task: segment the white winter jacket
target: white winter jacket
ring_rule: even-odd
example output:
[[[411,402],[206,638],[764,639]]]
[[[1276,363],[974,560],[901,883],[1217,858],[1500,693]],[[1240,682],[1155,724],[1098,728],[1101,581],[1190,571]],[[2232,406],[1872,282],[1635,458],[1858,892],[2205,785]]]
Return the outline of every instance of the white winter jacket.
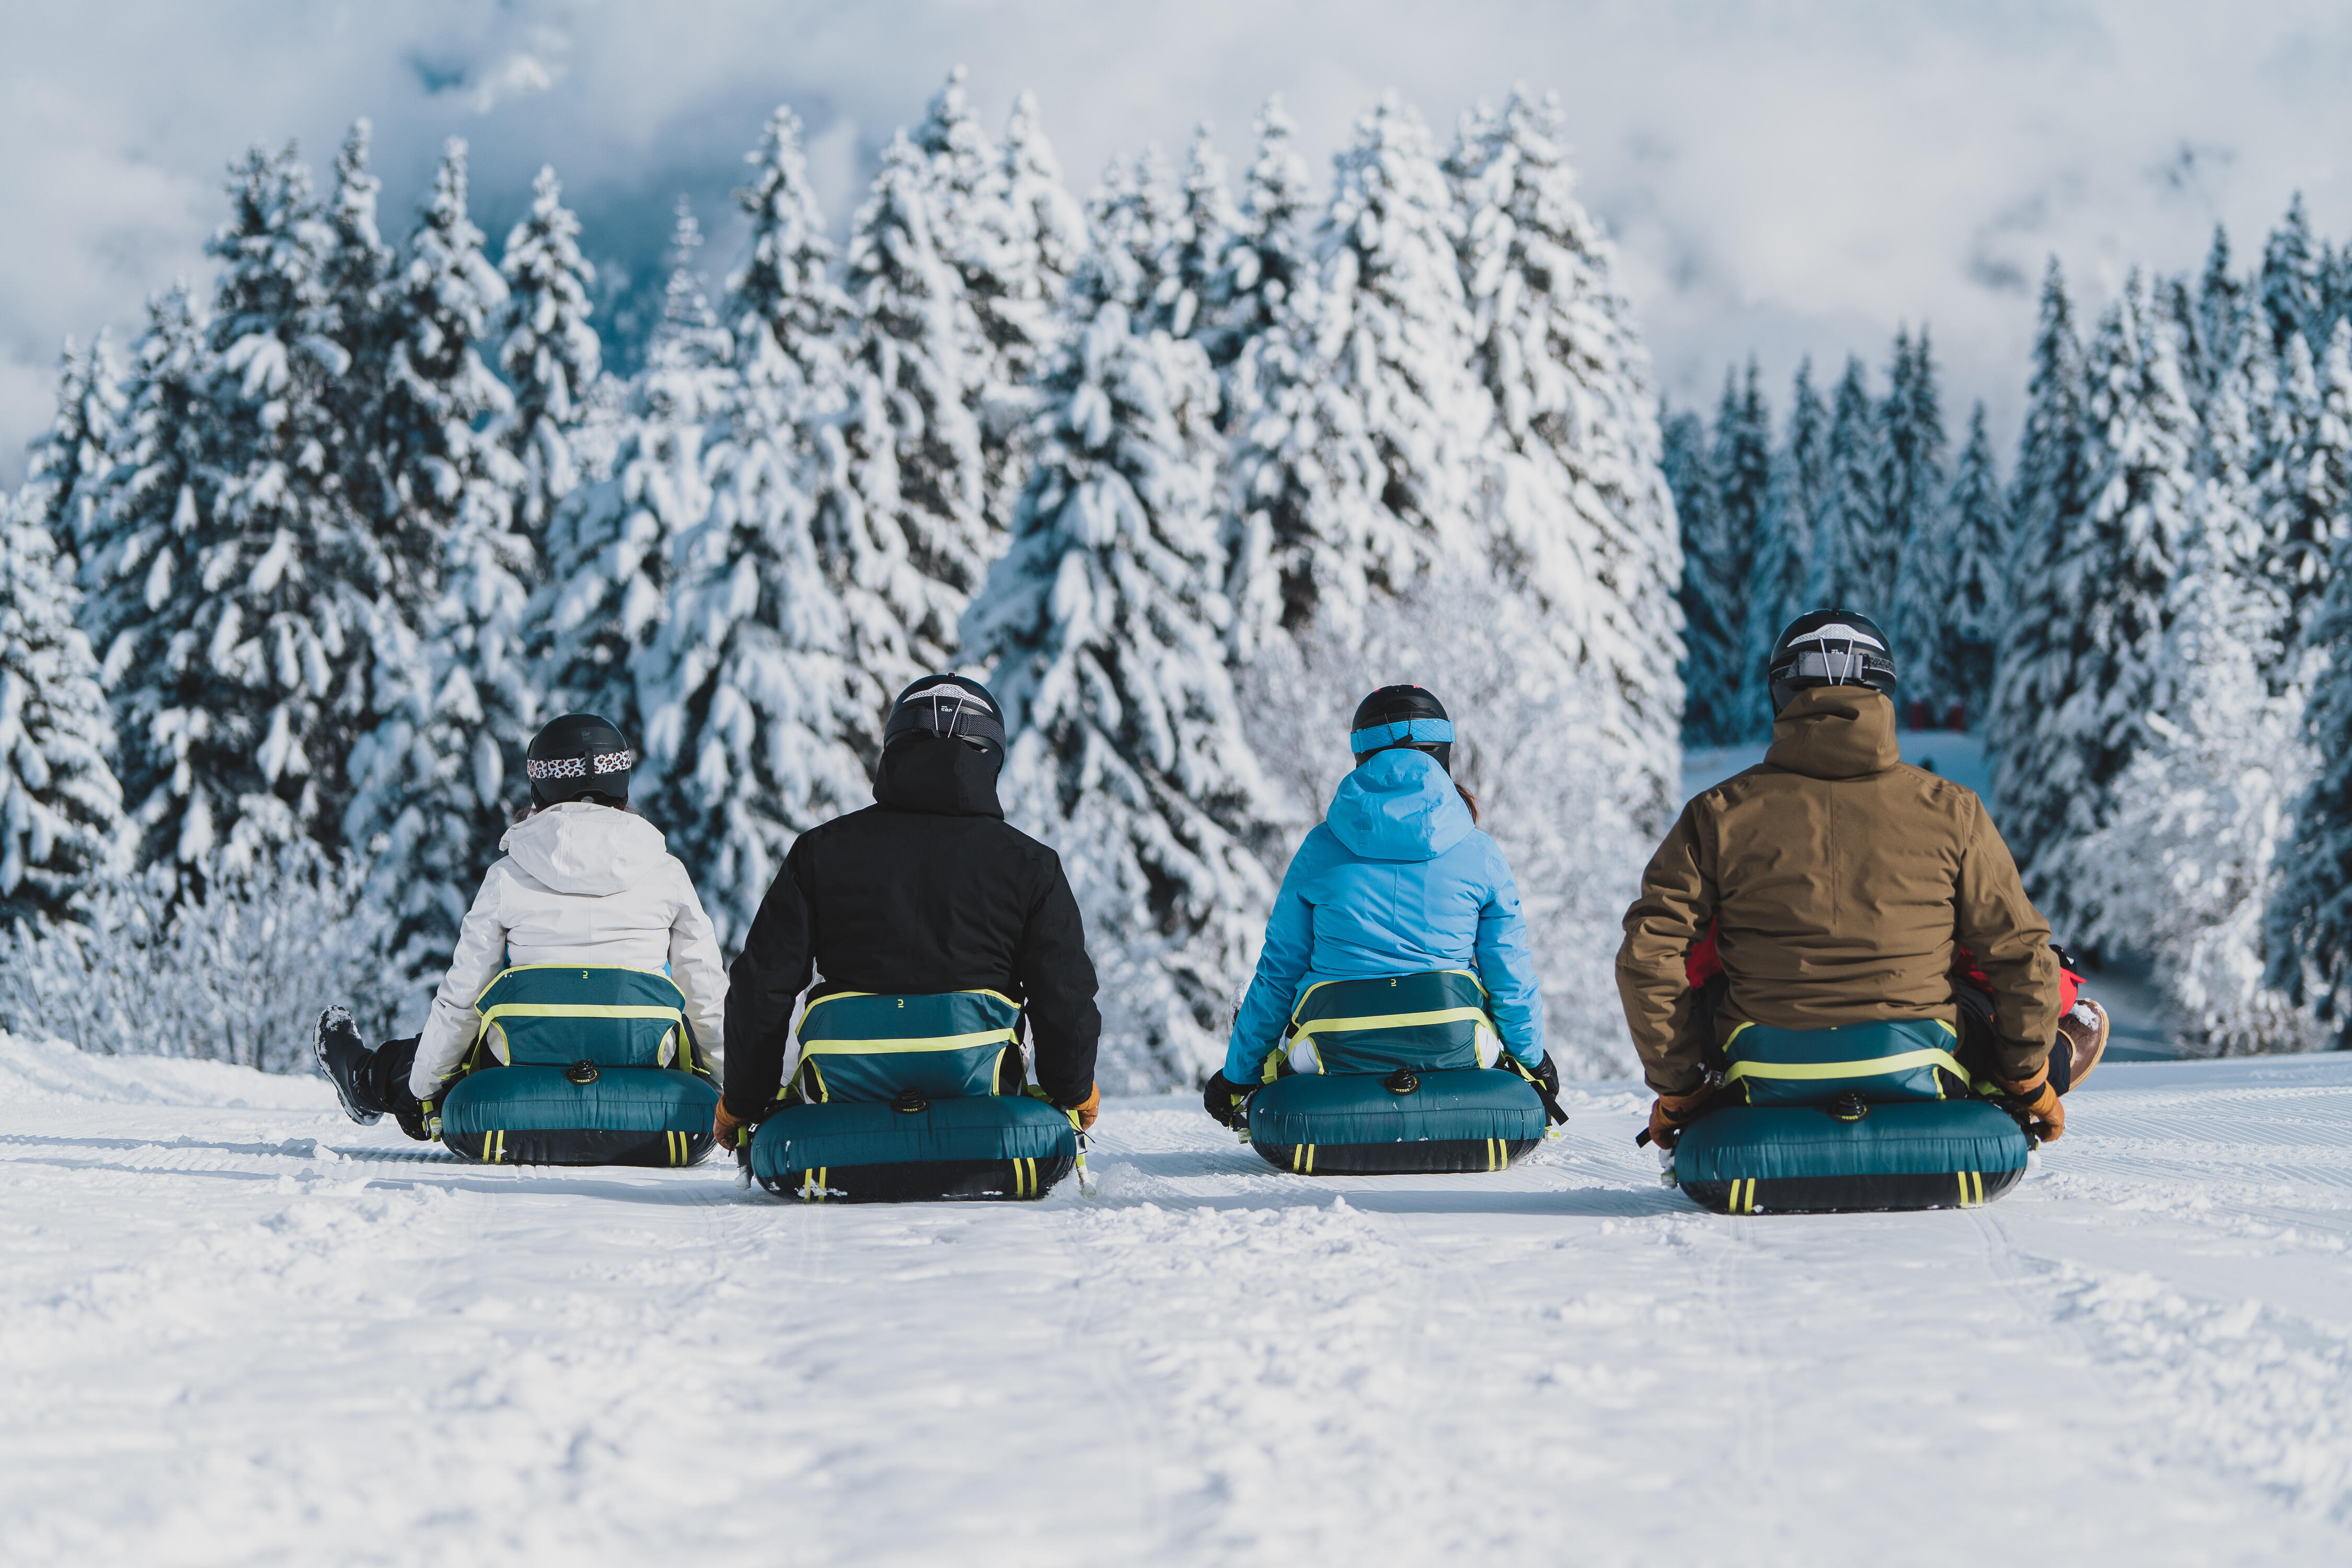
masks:
[[[451,966],[436,993],[415,1059],[409,1087],[421,1099],[435,1099],[471,1043],[478,1023],[472,1003],[502,970],[510,965],[559,964],[612,965],[667,972],[684,996],[686,1014],[709,1068],[719,1071],[727,980],[711,923],[680,860],[666,852],[664,835],[641,816],[591,802],[565,802],[539,811],[509,830],[500,842],[506,857],[494,863],[462,925]]]

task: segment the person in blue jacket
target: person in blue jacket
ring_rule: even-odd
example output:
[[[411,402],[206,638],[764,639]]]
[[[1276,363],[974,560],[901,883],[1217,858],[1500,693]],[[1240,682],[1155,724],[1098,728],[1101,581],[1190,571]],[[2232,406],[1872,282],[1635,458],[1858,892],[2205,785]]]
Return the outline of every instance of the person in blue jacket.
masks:
[[[1298,996],[1321,981],[1388,977],[1443,969],[1473,969],[1483,983],[1500,1044],[1552,1100],[1558,1093],[1558,1073],[1544,1047],[1541,1001],[1517,889],[1501,850],[1476,825],[1475,800],[1449,777],[1454,726],[1437,697],[1417,686],[1390,686],[1371,693],[1357,709],[1350,740],[1357,765],[1337,789],[1325,820],[1308,834],[1285,873],[1255,975],[1237,1016],[1224,1066],[1204,1087],[1204,1106],[1212,1116],[1232,1128],[1245,1126],[1247,1097],[1263,1085],[1265,1058],[1280,1046]]]

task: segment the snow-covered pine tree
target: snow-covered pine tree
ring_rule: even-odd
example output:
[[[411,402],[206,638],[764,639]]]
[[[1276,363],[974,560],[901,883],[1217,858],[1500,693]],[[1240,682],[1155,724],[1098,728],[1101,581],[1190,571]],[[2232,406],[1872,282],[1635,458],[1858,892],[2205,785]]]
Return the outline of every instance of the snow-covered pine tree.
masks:
[[[1720,563],[1733,548],[1722,514],[1722,482],[1716,465],[1724,448],[1719,432],[1711,444],[1706,424],[1695,412],[1685,412],[1665,420],[1661,464],[1675,499],[1684,572],[1678,597],[1685,626],[1685,657],[1679,672],[1687,695],[1683,714],[1683,742],[1686,746],[1715,747],[1731,743],[1738,723],[1734,657],[1746,626],[1743,603],[1723,581]],[[1727,374],[1724,396],[1717,406],[1719,426],[1726,407],[1737,410],[1736,382]]]
[[[17,504],[34,509],[24,521],[43,530],[64,555],[58,564],[69,582],[79,552],[100,542],[105,531],[102,507],[126,414],[121,367],[106,334],[101,331],[86,352],[78,352],[69,339],[59,355],[56,412],[49,426],[28,447],[26,484]]]
[[[1936,664],[1952,700],[1961,703],[1963,714],[1980,724],[1993,689],[1995,662],[2008,625],[2012,584],[2022,564],[2016,558],[2007,498],[2000,486],[1983,403],[1972,409],[1969,437],[1958,458],[1945,515],[1948,521],[1946,552],[1940,567],[1948,600],[1939,620],[1941,641]]]
[[[122,745],[121,777],[145,834],[144,857],[202,870],[216,851],[304,832],[333,844],[347,795],[344,763],[367,710],[367,668],[375,598],[392,568],[368,515],[346,489],[354,433],[338,418],[341,389],[353,364],[325,268],[337,239],[311,192],[309,173],[291,146],[276,154],[257,149],[231,170],[231,217],[207,247],[224,264],[209,328],[207,405],[195,416],[200,467],[218,474],[217,486],[181,487],[161,516],[161,486],[133,479],[139,516],[130,529],[148,561],[142,596],[118,619],[108,657]],[[117,587],[128,586],[123,555],[110,552]]]
[[[1181,209],[1168,257],[1160,263],[1164,295],[1154,321],[1177,338],[1187,338],[1211,330],[1232,302],[1224,291],[1232,278],[1227,260],[1239,237],[1241,219],[1231,195],[1225,161],[1216,151],[1209,124],[1197,126],[1181,180]]]
[[[2148,713],[2157,706],[2175,582],[2194,527],[2196,427],[2175,358],[2175,339],[2146,279],[2136,272],[2105,317],[2086,361],[2085,460],[2091,502],[2047,565],[2061,602],[2084,607],[2033,681],[2046,701],[2021,754],[2002,758],[2006,768],[2031,773],[2041,788],[2042,815],[2025,837],[2034,850],[2026,886],[2060,931],[2096,931],[2101,913],[2084,841],[2113,819],[2116,783],[2149,741]]]
[[[2346,508],[2352,496],[2352,322],[2343,322],[2327,341],[2323,362],[2315,365],[2310,346],[2300,333],[2290,336],[2279,355],[2276,396],[2267,428],[2269,448],[2260,479],[2262,515],[2268,539],[2263,569],[2284,595],[2281,647],[2290,654],[2303,646],[2306,626],[2317,614],[2347,528]]]
[[[980,571],[1003,548],[1015,502],[1030,459],[1026,445],[1035,412],[1030,385],[1055,332],[1055,303],[1037,270],[1039,250],[1017,238],[1023,225],[1010,205],[1008,163],[982,130],[965,99],[965,68],[958,65],[934,98],[911,140],[924,156],[931,240],[955,282],[952,314],[963,350],[955,361],[965,377],[961,396],[977,421],[982,462],[982,512],[985,527],[980,552]],[[1024,129],[1034,147],[1043,145],[1033,112]]]
[[[45,517],[52,512],[58,469],[53,466],[34,478],[14,502],[0,501],[0,923],[67,914],[85,888],[123,868],[131,847],[120,785],[107,761],[115,745],[111,720],[89,642],[72,620],[78,596],[64,572]],[[95,354],[79,362],[84,374],[101,360]],[[76,383],[70,354],[67,387]]]
[[[646,704],[643,774],[646,807],[693,873],[725,946],[738,945],[798,832],[864,802],[890,689],[879,673],[851,663],[847,595],[829,583],[813,527],[812,432],[840,416],[843,374],[838,347],[849,304],[830,279],[832,253],[800,150],[798,120],[779,108],[750,161],[754,179],[738,196],[751,221],[751,260],[730,280],[726,315],[732,325],[738,384],[714,430],[707,461],[713,497],[708,516],[679,538],[673,610],[655,643],[637,658],[637,686]]]
[[[1011,275],[1035,281],[1037,295],[1049,309],[1058,306],[1087,248],[1085,212],[1066,184],[1058,160],[1042,128],[1035,94],[1025,89],[1015,97],[1006,127],[1003,149],[1003,191],[1008,216],[1005,235],[1014,255]]]
[[[1872,574],[1872,534],[1884,524],[1885,510],[1880,496],[1882,433],[1877,405],[1869,394],[1861,360],[1850,355],[1833,395],[1827,443],[1828,493],[1815,519],[1809,597],[1815,607],[1846,607],[1879,619],[1890,613],[1887,600]]]
[[[2314,325],[2324,311],[2323,278],[2301,192],[2294,193],[2286,215],[2266,240],[2257,286],[2260,308],[2273,351],[2284,354],[2290,336],[2304,335],[2314,351],[2326,340],[2314,336]]]
[[[1765,671],[1780,632],[1799,616],[1815,607],[1810,597],[1814,524],[1830,495],[1829,410],[1812,383],[1811,363],[1807,357],[1796,371],[1785,437],[1774,458],[1769,524],[1759,543],[1752,576],[1745,659],[1750,671]],[[1759,697],[1769,707],[1769,692],[1759,688]]]
[[[185,538],[198,528],[200,489],[208,504],[217,485],[204,451],[212,374],[205,326],[184,283],[149,299],[146,329],[133,344],[121,390],[122,408],[113,471],[99,496],[80,546],[79,624],[102,659],[101,683],[120,693],[138,659],[154,653],[142,636],[148,617],[166,607]],[[118,731],[128,748],[143,742],[143,738]]]
[[[1183,198],[1166,163],[1154,144],[1128,161],[1113,160],[1087,203],[1090,246],[1087,261],[1076,286],[1075,310],[1087,314],[1105,301],[1118,301],[1127,309],[1131,323],[1143,331],[1171,328],[1175,279],[1168,268],[1176,260],[1183,217]]]
[[[2236,521],[2208,505],[2200,521],[2208,525],[2180,587],[2147,744],[2116,782],[2111,822],[2084,843],[2078,858],[2102,919],[2095,937],[2105,945],[2151,952],[2179,1042],[2194,1055],[2226,1055],[2314,1048],[2325,1036],[2308,999],[2275,987],[2266,959],[2274,941],[2264,923],[2299,858],[2279,854],[2316,761],[2302,731],[2302,693],[2271,690],[2264,670],[2277,659],[2275,607],[2226,558]]]
[[[1352,637],[1375,601],[1402,592],[1434,563],[1476,561],[1482,542],[1474,520],[1494,416],[1492,400],[1472,374],[1473,331],[1455,254],[1458,223],[1424,123],[1391,92],[1359,121],[1352,142],[1335,158],[1335,191],[1315,234],[1316,287],[1294,291],[1281,325],[1255,340],[1233,464],[1241,566],[1235,610],[1249,621],[1236,646],[1257,646],[1274,624],[1291,631],[1317,624]]]
[[[1203,350],[1160,331],[1138,333],[1122,301],[1105,297],[1079,326],[1046,384],[1053,412],[1040,462],[1022,501],[1013,544],[965,619],[968,654],[988,664],[1013,736],[1002,787],[1010,818],[1056,847],[1078,900],[1103,982],[1106,1085],[1132,1092],[1200,1081],[1220,1062],[1232,1011],[1249,978],[1274,886],[1263,860],[1277,848],[1281,812],[1245,739],[1225,665],[1214,518],[1214,380]]]
[[[2010,627],[1996,665],[1987,742],[1993,764],[1994,810],[2006,840],[2021,867],[2030,866],[2059,830],[2067,806],[2064,793],[2045,771],[2055,738],[2044,726],[2074,690],[2073,661],[2086,605],[2061,595],[2057,565],[2062,553],[2074,549],[2090,492],[2086,445],[2086,375],[2063,276],[2053,255],[2045,271],[2019,460],[2012,480],[2010,512],[2016,542]]]
[[[397,514],[380,427],[394,327],[388,308],[394,258],[377,225],[381,182],[370,169],[371,122],[363,117],[352,122],[337,155],[333,188],[322,212],[332,237],[320,268],[340,343],[349,358],[348,368],[327,391],[332,419],[347,435],[340,457],[344,489],[359,510],[374,519]]]
[[[373,632],[377,722],[351,752],[353,795],[344,817],[344,837],[365,858],[369,902],[392,917],[388,954],[407,975],[418,978],[445,964],[458,925],[523,793],[522,754],[540,715],[520,644],[534,558],[530,541],[514,528],[523,464],[491,432],[513,401],[480,353],[509,294],[467,214],[467,147],[451,138],[386,301],[390,368],[379,424],[395,516],[379,521],[378,534],[424,556],[411,582],[395,577],[378,606]]]
[[[1952,589],[1957,545],[1948,508],[1949,482],[1945,465],[1947,442],[1927,330],[1908,343],[1898,334],[1896,369],[1885,411],[1886,535],[1895,545],[1894,590],[1887,629],[1895,640],[1906,708],[1923,701],[1931,722],[1939,722],[1953,705],[1966,700],[1956,672],[1950,668]]]
[[[1230,382],[1248,346],[1274,328],[1291,297],[1310,270],[1304,224],[1310,197],[1307,169],[1292,144],[1297,131],[1277,93],[1268,99],[1254,126],[1256,153],[1244,179],[1233,240],[1224,252],[1220,275],[1209,289],[1217,304],[1193,333],[1228,380],[1223,428],[1238,427],[1237,404]]]
[[[2336,1047],[2352,1047],[2352,546],[2331,574],[2319,608],[2304,633],[2318,672],[2305,711],[2305,732],[2315,767],[2310,784],[2294,804],[2293,826],[2284,835],[2275,861],[2280,878],[2266,915],[2268,983],[2297,1005],[2333,1024]]]
[[[521,464],[515,517],[516,527],[534,542],[542,538],[556,508],[583,478],[571,437],[586,412],[585,395],[602,373],[602,345],[590,320],[593,268],[578,249],[579,221],[561,202],[561,184],[552,168],[543,166],[534,180],[531,206],[508,234],[499,268],[509,292],[496,329],[499,364],[513,392],[513,407],[493,426],[493,437]]]
[[[2242,342],[2248,332],[2247,284],[2235,274],[2226,229],[2217,223],[2194,301],[2199,341],[2203,350],[2201,395],[2210,396],[2224,374],[2239,362]]]
[[[1716,685],[1713,744],[1729,744],[1769,734],[1770,716],[1764,669],[1751,665],[1745,655],[1771,610],[1767,605],[1759,615],[1754,599],[1755,566],[1771,523],[1771,431],[1769,407],[1761,393],[1759,368],[1751,357],[1742,384],[1728,374],[1714,432],[1713,470],[1717,480],[1716,532],[1707,544],[1713,558],[1705,563],[1706,590],[1719,605],[1724,626],[1719,639],[1710,649],[1706,679]]]
[[[709,515],[710,489],[705,464],[706,425],[725,409],[733,386],[729,337],[716,321],[694,258],[703,241],[689,204],[682,198],[677,209],[663,318],[647,345],[645,365],[631,388],[623,432],[609,479],[576,489],[559,507],[549,529],[546,577],[527,615],[537,687],[550,712],[569,710],[599,712],[640,747],[645,729],[632,660],[652,642],[669,609],[674,545],[679,535]]]
[[[932,186],[925,156],[902,134],[886,150],[868,198],[853,219],[843,283],[853,311],[845,345],[844,411],[815,434],[814,500],[820,555],[849,616],[852,659],[894,689],[925,671],[945,668],[956,656],[958,622],[992,554],[984,508],[985,469],[980,425],[965,400],[969,335],[960,324],[965,308],[955,269],[936,243]]]
[[[1683,696],[1672,678],[1683,657],[1675,608],[1681,576],[1671,498],[1659,469],[1660,437],[1646,353],[1613,277],[1614,249],[1576,197],[1559,103],[1516,91],[1500,112],[1467,118],[1448,166],[1463,222],[1461,258],[1476,343],[1475,367],[1493,403],[1498,439],[1498,468],[1486,521],[1488,563],[1505,587],[1528,597],[1561,655],[1596,695],[1597,741],[1613,755],[1628,816],[1662,831],[1680,795],[1677,731]]]

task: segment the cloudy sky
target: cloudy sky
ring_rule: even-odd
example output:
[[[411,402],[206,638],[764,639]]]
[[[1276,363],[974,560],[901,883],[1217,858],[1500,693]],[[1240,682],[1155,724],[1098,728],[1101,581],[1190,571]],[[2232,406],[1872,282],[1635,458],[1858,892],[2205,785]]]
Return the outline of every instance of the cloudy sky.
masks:
[[[1712,398],[1727,361],[1755,352],[1778,394],[1801,354],[1881,362],[1897,324],[1928,322],[1949,376],[1954,425],[1979,395],[2013,429],[2036,277],[2053,251],[2088,294],[2104,300],[2136,261],[2174,270],[2197,264],[2218,219],[2247,255],[2298,188],[2324,234],[2351,233],[2352,7],[2295,0],[2233,7],[2158,0],[1848,5],[1361,0],[404,0],[396,5],[323,0],[0,0],[0,480],[20,473],[23,446],[47,418],[58,342],[107,325],[126,339],[146,293],[176,277],[207,278],[202,240],[222,216],[221,171],[248,142],[294,138],[322,162],[352,116],[374,121],[388,234],[401,231],[445,135],[472,142],[478,221],[500,237],[542,162],[555,164],[614,282],[654,267],[677,195],[691,195],[713,232],[709,270],[723,275],[740,239],[725,198],[771,105],[789,101],[808,123],[822,194],[838,227],[884,139],[919,112],[950,65],[969,65],[975,104],[994,123],[1021,87],[1034,88],[1075,189],[1085,190],[1108,158],[1155,141],[1176,152],[1204,118],[1238,165],[1259,100],[1283,92],[1318,167],[1380,90],[1397,88],[1444,133],[1463,109],[1520,80],[1563,97],[1589,203],[1614,229],[1664,389],[1679,402]]]

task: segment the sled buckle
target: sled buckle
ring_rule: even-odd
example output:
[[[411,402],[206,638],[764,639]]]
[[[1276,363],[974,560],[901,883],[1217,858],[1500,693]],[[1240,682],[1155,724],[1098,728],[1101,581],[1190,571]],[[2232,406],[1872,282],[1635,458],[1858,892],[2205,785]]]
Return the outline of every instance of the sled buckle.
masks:
[[[1825,1108],[1827,1114],[1836,1121],[1848,1123],[1857,1122],[1869,1115],[1870,1106],[1857,1090],[1847,1090],[1838,1095],[1829,1101]]]
[[[572,1084],[583,1087],[597,1080],[600,1075],[598,1068],[593,1061],[583,1059],[562,1070],[564,1078]]]
[[[890,1101],[891,1109],[896,1112],[903,1114],[916,1114],[928,1110],[929,1101],[912,1090],[907,1090],[900,1093]]]
[[[1409,1069],[1401,1068],[1382,1080],[1384,1088],[1393,1094],[1401,1096],[1410,1095],[1417,1091],[1419,1080],[1416,1075]]]

